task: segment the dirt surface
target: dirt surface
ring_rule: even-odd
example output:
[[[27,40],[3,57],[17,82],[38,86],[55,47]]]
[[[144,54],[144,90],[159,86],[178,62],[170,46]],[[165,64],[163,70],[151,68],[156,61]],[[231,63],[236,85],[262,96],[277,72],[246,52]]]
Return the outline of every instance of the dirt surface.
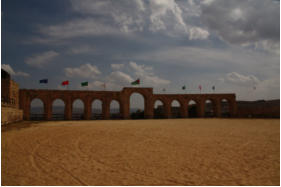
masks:
[[[230,119],[174,119],[172,120],[153,120],[79,121],[47,122],[27,124],[27,122],[14,124],[13,126],[2,128],[2,142],[1,147],[2,167],[2,185],[280,185],[280,120]]]

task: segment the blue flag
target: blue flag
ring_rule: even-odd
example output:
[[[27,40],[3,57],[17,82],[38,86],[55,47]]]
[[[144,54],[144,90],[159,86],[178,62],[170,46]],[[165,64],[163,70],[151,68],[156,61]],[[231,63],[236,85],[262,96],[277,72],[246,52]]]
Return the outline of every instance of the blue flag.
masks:
[[[48,83],[48,79],[43,79],[39,81],[39,83],[43,83],[47,84]]]

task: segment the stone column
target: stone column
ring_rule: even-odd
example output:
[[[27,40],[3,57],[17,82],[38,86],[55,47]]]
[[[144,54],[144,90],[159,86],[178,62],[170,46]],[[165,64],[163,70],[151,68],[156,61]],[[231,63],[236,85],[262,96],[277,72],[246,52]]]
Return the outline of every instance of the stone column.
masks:
[[[181,118],[187,118],[188,116],[188,107],[187,103],[183,103],[183,105],[181,102],[181,109],[180,107],[181,114]]]
[[[66,102],[65,105],[65,113],[64,113],[66,121],[67,120],[71,120],[72,118],[72,101],[70,97],[68,98],[67,98],[65,102]]]
[[[30,98],[26,98],[25,103],[24,101],[23,114],[23,119],[26,120],[30,120],[30,104],[31,106]]]
[[[105,99],[102,104],[102,108],[103,118],[106,119],[110,119],[110,104],[108,100],[106,99]]]
[[[121,114],[123,119],[130,119],[130,113],[129,98],[125,96],[121,98],[121,103],[118,104],[120,104],[120,108]]]
[[[48,100],[44,102],[44,105],[45,109],[44,107],[45,119],[47,120],[51,120],[52,118],[52,105],[51,101]]]
[[[197,105],[197,111],[198,117],[202,118],[205,117],[205,100],[201,99]]]
[[[165,110],[165,117],[167,118],[171,118],[172,114],[171,113],[171,103],[169,102],[165,102],[164,106]]]
[[[221,117],[221,104],[220,99],[217,99],[213,102],[215,102],[214,109],[215,107],[215,116],[219,118]]]
[[[91,104],[89,100],[90,99],[85,99],[84,101],[83,99],[84,105],[84,119],[89,120],[91,119]]]
[[[145,99],[144,112],[144,118],[147,119],[152,119],[154,115],[154,106],[152,100],[152,99],[143,98]]]

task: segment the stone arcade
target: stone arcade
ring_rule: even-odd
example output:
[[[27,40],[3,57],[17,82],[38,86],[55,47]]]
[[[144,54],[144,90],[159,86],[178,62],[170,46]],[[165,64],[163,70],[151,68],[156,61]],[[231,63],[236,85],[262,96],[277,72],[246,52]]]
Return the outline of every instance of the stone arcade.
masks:
[[[229,107],[229,112],[231,117],[236,116],[236,101],[235,94],[153,94],[153,88],[132,88],[126,87],[121,91],[92,91],[58,90],[45,90],[25,89],[21,89],[19,95],[20,107],[24,112],[23,116],[25,120],[30,120],[30,110],[32,99],[40,99],[44,105],[44,114],[46,120],[52,120],[52,103],[57,99],[61,99],[65,104],[65,108],[64,115],[66,120],[72,120],[72,104],[76,99],[80,99],[84,104],[84,119],[91,119],[91,108],[92,102],[96,99],[102,100],[102,113],[104,119],[110,119],[110,104],[112,100],[118,101],[120,106],[120,112],[123,119],[130,119],[130,96],[134,93],[138,93],[142,95],[144,99],[144,117],[148,119],[154,118],[154,104],[158,99],[163,103],[165,116],[167,118],[171,118],[171,103],[176,99],[180,104],[180,110],[181,118],[188,118],[188,105],[189,101],[195,101],[197,106],[197,111],[198,117],[204,117],[205,101],[211,100],[214,106],[214,111],[215,117],[221,117],[221,103],[223,99],[227,100]]]

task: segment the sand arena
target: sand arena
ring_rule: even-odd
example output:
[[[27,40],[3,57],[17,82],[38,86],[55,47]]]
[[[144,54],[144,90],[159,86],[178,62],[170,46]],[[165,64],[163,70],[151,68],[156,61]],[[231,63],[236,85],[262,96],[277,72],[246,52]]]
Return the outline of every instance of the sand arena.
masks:
[[[2,185],[279,185],[280,173],[280,129],[279,120],[209,119],[179,119],[175,120],[141,120],[70,121],[33,123],[25,122],[2,128]]]

